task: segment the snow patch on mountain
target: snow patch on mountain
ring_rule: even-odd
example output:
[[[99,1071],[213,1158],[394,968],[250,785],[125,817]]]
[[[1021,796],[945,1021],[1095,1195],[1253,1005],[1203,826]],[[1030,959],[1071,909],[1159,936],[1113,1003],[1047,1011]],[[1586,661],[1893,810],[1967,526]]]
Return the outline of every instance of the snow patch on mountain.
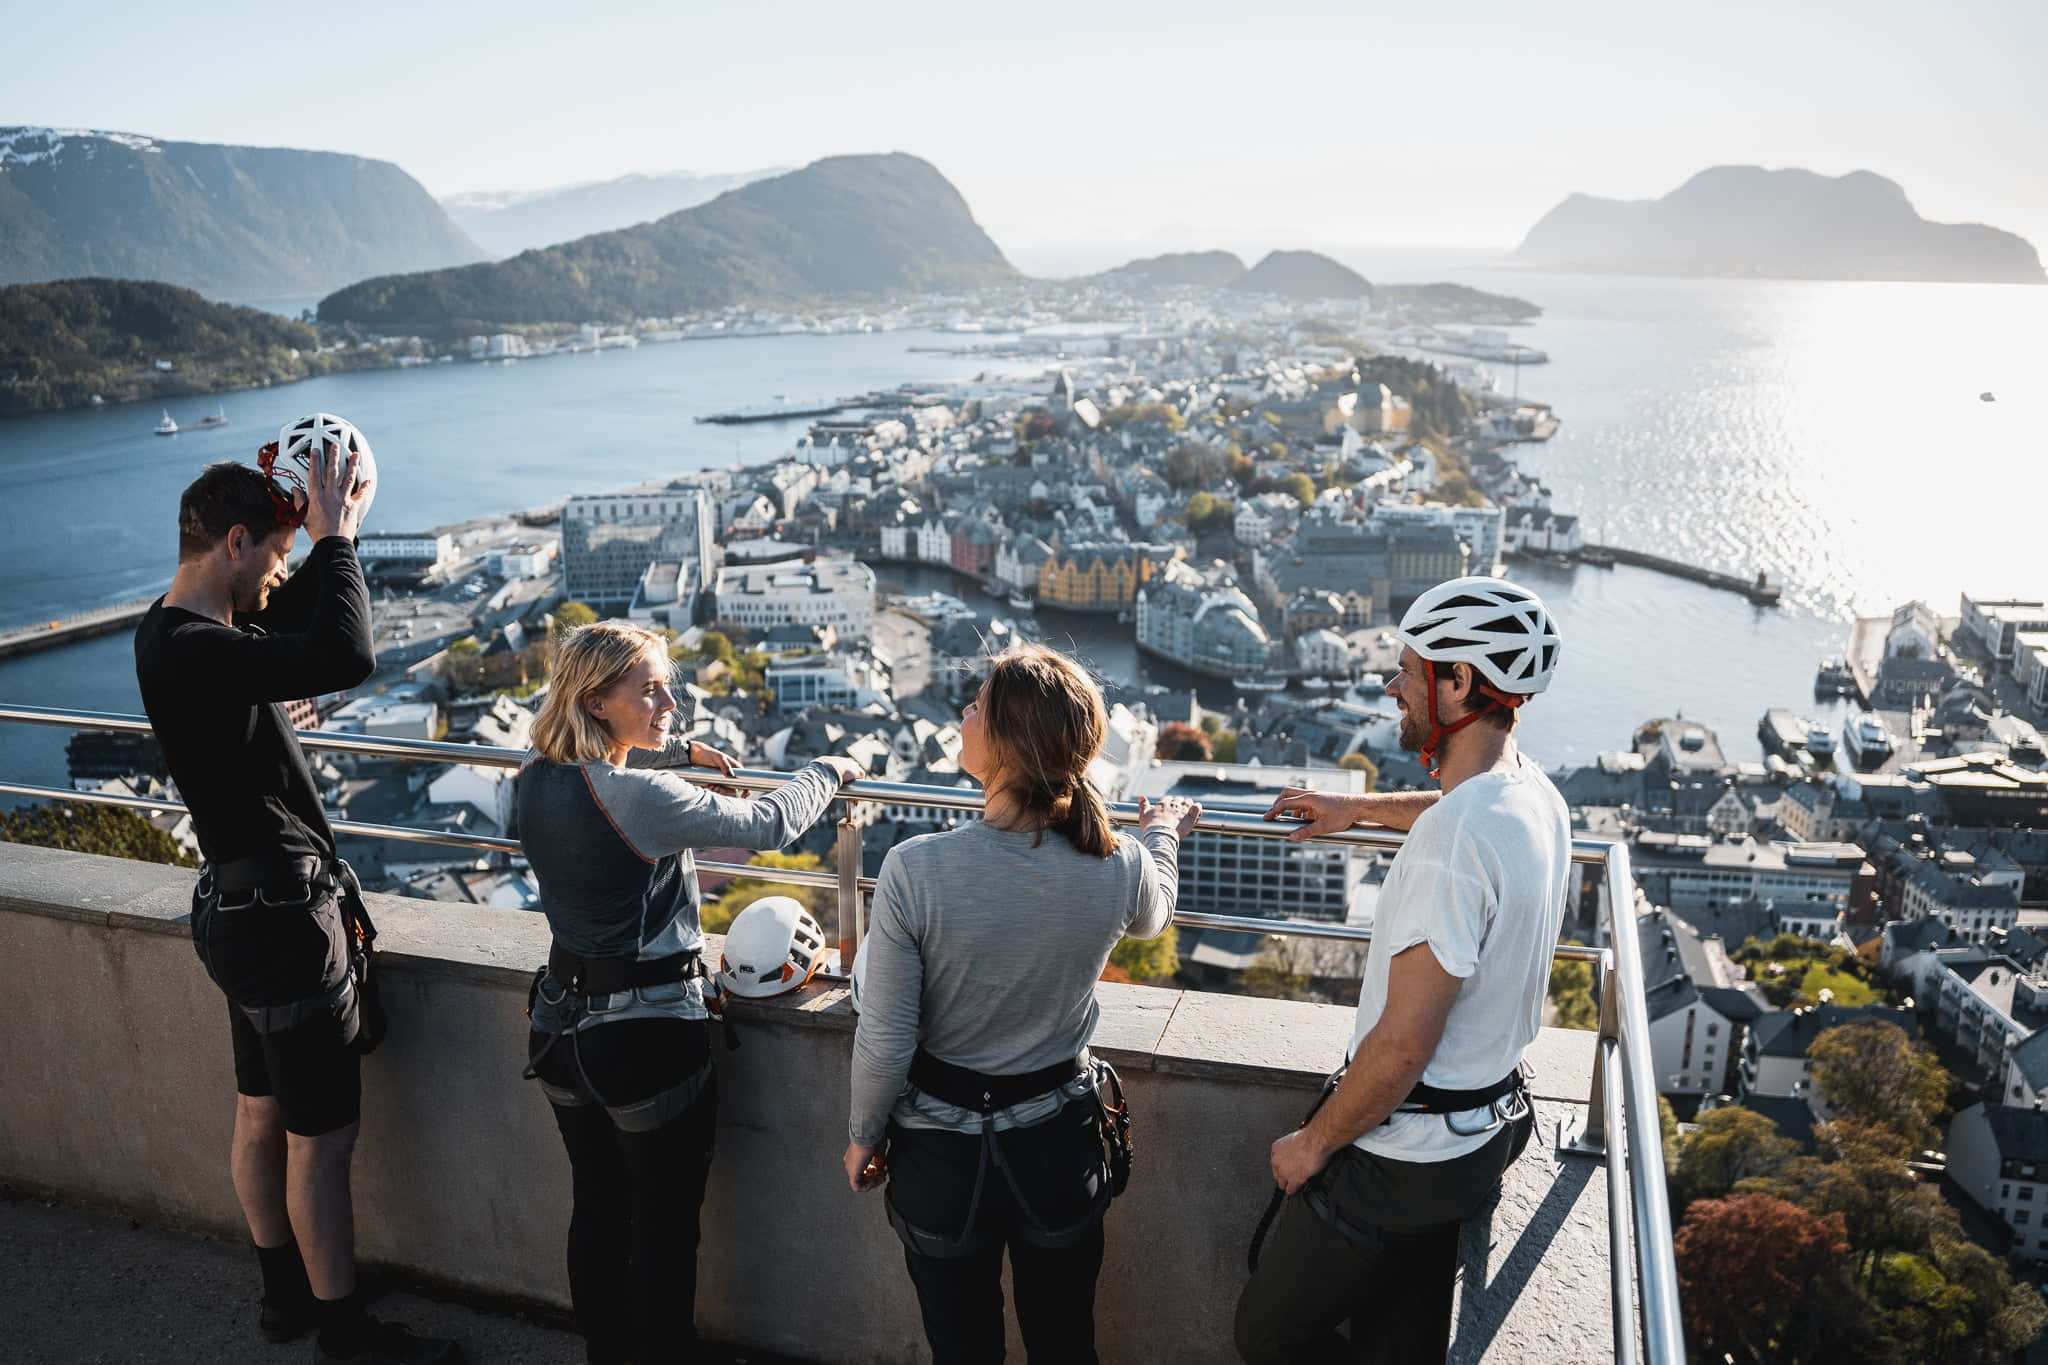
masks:
[[[109,143],[134,151],[162,153],[163,149],[155,140],[142,135],[100,130],[18,126],[0,128],[0,171],[12,166],[27,166],[56,159],[72,142],[80,143],[85,154],[89,156],[96,153],[100,144]]]

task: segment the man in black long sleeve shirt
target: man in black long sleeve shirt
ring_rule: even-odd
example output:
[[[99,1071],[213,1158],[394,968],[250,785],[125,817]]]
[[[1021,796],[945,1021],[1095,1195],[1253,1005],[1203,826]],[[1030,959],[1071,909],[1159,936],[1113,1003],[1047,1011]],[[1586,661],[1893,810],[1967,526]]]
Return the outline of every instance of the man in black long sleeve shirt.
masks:
[[[194,944],[227,1001],[238,1091],[231,1169],[264,1275],[261,1329],[279,1342],[319,1325],[318,1361],[436,1361],[452,1359],[453,1343],[423,1341],[365,1318],[356,1299],[349,1166],[360,1120],[358,1005],[349,976],[351,934],[340,913],[333,833],[283,703],[356,686],[375,670],[367,592],[353,541],[375,491],[372,481],[357,485],[358,456],[329,445],[311,460],[304,501],[288,500],[266,474],[234,463],[210,466],[185,492],[180,506],[180,563],[171,589],[146,615],[136,634],[137,672],[144,704],[208,861],[194,899]],[[305,563],[287,579],[285,563],[302,522],[314,542]]]

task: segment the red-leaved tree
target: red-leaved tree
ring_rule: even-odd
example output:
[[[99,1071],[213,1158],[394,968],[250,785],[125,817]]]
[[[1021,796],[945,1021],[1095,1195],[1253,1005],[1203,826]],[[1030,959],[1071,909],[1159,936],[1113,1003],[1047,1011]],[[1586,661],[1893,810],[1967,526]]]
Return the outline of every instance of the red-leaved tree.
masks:
[[[1698,1358],[1790,1362],[1811,1359],[1824,1344],[1814,1340],[1814,1300],[1828,1293],[1824,1281],[1841,1278],[1849,1246],[1841,1213],[1818,1217],[1778,1198],[1753,1194],[1698,1201],[1690,1206],[1674,1241],[1686,1331]]]
[[[1201,729],[1183,722],[1171,722],[1160,728],[1154,754],[1160,759],[1202,762],[1211,759],[1213,751],[1210,739]]]

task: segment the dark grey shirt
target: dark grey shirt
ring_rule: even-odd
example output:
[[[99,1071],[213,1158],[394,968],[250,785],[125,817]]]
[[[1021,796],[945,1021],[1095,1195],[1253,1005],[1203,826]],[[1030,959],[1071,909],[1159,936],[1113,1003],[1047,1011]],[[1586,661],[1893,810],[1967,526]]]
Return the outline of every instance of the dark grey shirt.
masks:
[[[679,773],[651,768],[614,766],[604,760],[563,765],[531,753],[516,782],[516,818],[519,837],[539,884],[542,905],[557,943],[580,956],[658,958],[702,947],[698,915],[701,903],[692,850],[703,847],[770,849],[788,844],[824,814],[840,784],[835,770],[819,762],[808,765],[777,791],[751,800],[715,795]],[[569,997],[545,982],[532,1016],[533,1027],[550,1033],[596,1021],[655,1015],[707,1018],[700,979],[587,998]]]
[[[942,1060],[989,1074],[1023,1074],[1074,1057],[1087,1045],[1099,1016],[1094,987],[1119,937],[1155,938],[1170,924],[1177,893],[1177,835],[1169,828],[1153,828],[1137,838],[1121,833],[1109,858],[1083,855],[1058,834],[1007,831],[979,822],[901,843],[890,852],[880,871],[862,951],[864,983],[852,1065],[851,1138],[864,1146],[880,1141],[893,1109],[914,1126],[956,1126],[929,1104],[913,1114],[906,1080],[912,1056],[921,1047]]]

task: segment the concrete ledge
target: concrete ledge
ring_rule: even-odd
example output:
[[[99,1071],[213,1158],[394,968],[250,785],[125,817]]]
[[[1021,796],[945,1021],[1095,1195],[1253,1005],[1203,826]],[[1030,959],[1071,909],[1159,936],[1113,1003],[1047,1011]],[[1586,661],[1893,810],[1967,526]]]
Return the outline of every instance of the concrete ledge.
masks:
[[[202,972],[187,939],[191,871],[0,843],[0,1036],[10,1040],[11,1103],[0,1107],[0,1184],[173,1226],[243,1237],[225,1161],[234,1092],[222,1001]],[[364,1066],[364,1125],[355,1172],[362,1255],[486,1293],[564,1305],[568,1172],[544,1099],[523,1081],[525,988],[549,941],[541,916],[373,896],[393,1036]],[[1112,1210],[1098,1316],[1101,1354],[1116,1361],[1227,1361],[1246,1242],[1267,1197],[1266,1146],[1294,1125],[1323,1074],[1340,1060],[1352,1026],[1348,1009],[1105,983],[1096,1046],[1124,1072],[1137,1120],[1138,1164],[1130,1192]],[[740,1051],[718,1050],[721,1127],[701,1260],[700,1322],[713,1337],[809,1360],[894,1362],[926,1356],[915,1303],[878,1199],[847,1192],[837,1159],[844,1146],[850,1012],[844,990],[815,988],[742,1010]],[[1460,1300],[1460,1329],[1478,1349],[1460,1359],[1600,1359],[1611,1353],[1601,1177],[1549,1158],[1552,1129],[1589,1088],[1592,1035],[1547,1032],[1531,1052],[1547,1124],[1517,1167],[1486,1231],[1468,1230],[1467,1284],[1487,1287]],[[802,1284],[810,1312],[789,1314],[783,1285]]]

